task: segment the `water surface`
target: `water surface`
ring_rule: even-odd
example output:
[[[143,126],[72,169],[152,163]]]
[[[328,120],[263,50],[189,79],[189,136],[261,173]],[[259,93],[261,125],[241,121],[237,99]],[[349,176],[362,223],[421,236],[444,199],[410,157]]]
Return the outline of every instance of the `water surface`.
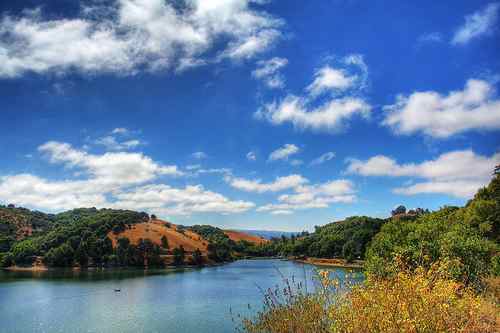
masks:
[[[243,260],[221,266],[179,271],[157,270],[144,271],[140,270],[113,270],[75,273],[58,271],[33,274],[29,272],[0,272],[0,332],[109,332],[113,333],[146,332],[178,333],[197,332],[235,332],[235,325],[231,320],[237,314],[249,315],[260,309],[262,302],[262,290],[274,287],[282,283],[282,275],[288,277],[294,276],[296,280],[307,280],[311,288],[314,267],[288,261],[272,260]],[[345,275],[346,271],[342,269],[330,269],[341,278]]]

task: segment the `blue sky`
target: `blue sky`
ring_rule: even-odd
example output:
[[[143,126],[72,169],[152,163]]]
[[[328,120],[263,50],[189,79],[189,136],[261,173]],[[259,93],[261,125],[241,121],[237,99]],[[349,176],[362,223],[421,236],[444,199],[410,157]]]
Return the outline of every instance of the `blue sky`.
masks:
[[[277,230],[303,230],[351,215],[387,216],[395,205],[436,209],[446,204],[463,205],[478,188],[488,183],[494,165],[500,163],[500,101],[498,94],[500,75],[500,3],[488,1],[421,2],[383,1],[207,1],[119,0],[93,1],[0,1],[0,136],[0,201],[51,212],[84,206],[124,208],[143,210],[181,224],[209,223],[220,227]]]

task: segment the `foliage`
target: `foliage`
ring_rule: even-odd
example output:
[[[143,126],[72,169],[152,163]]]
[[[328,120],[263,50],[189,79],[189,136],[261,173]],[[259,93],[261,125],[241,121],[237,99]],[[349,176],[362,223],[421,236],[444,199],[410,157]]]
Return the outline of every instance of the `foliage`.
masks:
[[[193,253],[192,257],[193,259],[193,263],[198,266],[201,266],[203,264],[203,260],[201,251],[197,248]]]
[[[124,210],[101,209],[89,208],[76,209],[55,215],[49,215],[37,212],[26,213],[30,211],[23,208],[4,208],[2,209],[16,210],[27,216],[31,216],[32,222],[36,225],[41,225],[45,222],[48,226],[46,231],[14,243],[9,250],[9,255],[15,264],[31,264],[36,256],[41,256],[46,264],[50,266],[71,266],[77,263],[85,267],[89,261],[97,265],[106,264],[108,257],[114,253],[111,241],[106,235],[111,231],[123,230],[128,225],[148,220],[148,214]]]
[[[167,249],[169,249],[169,245],[167,237],[164,234],[161,238],[161,244],[162,248],[169,250]]]
[[[185,258],[185,251],[182,245],[180,247],[176,248],[175,247],[173,251],[174,261],[174,265],[179,266],[184,264]]]
[[[236,252],[246,252],[244,247],[246,243],[242,243],[238,242],[238,244],[230,239],[224,232],[222,229],[208,225],[195,225],[190,227],[190,230],[201,235],[205,239],[209,241],[208,250],[208,258],[216,262],[224,262],[233,260],[234,258],[233,254]]]
[[[428,268],[434,263],[441,260],[447,260],[454,263],[450,270],[456,280],[464,283],[479,286],[482,277],[495,270],[495,263],[492,259],[493,255],[499,251],[498,234],[500,219],[500,207],[498,203],[500,196],[499,176],[497,175],[488,187],[480,190],[476,195],[464,208],[450,207],[445,207],[433,213],[423,215],[413,221],[394,219],[384,225],[381,230],[374,238],[367,252],[367,262],[365,267],[369,273],[382,277],[391,275],[397,272],[394,268],[395,260],[401,258],[409,268],[415,268],[420,266]]]
[[[283,236],[279,239],[272,239],[271,242],[249,248],[247,252],[253,255],[274,256],[278,255],[285,256],[303,256],[327,258],[335,258],[344,257],[349,260],[364,258],[366,248],[373,237],[387,220],[362,216],[354,216],[341,221],[330,223],[320,227],[316,227],[314,233],[310,234],[306,233],[298,236],[292,236],[289,238]]]
[[[500,318],[496,306],[462,284],[447,277],[447,270],[436,264],[429,269],[419,268],[412,270],[401,269],[399,273],[388,279],[381,279],[370,277],[361,285],[352,285],[336,279],[330,279],[327,271],[320,272],[321,287],[315,293],[309,294],[288,287],[268,292],[265,301],[265,309],[254,318],[243,320],[242,327],[244,331],[252,333],[263,332],[275,333],[296,332],[367,332],[497,332],[500,328]]]

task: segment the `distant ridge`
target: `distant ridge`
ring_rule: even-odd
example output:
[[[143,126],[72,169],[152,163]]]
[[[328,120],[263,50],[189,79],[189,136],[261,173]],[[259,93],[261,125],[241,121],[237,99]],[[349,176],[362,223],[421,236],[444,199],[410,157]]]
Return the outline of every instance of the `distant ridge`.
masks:
[[[234,229],[234,230],[245,233],[261,237],[269,240],[272,238],[279,238],[283,236],[287,237],[288,238],[294,235],[298,235],[302,233],[302,232],[277,231],[257,230],[238,229]]]

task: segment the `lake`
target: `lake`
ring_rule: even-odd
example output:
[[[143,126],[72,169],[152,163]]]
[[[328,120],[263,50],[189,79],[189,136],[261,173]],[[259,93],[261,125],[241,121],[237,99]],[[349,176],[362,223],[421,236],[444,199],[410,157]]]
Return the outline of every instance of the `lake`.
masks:
[[[31,272],[0,272],[0,332],[121,332],[160,332],[164,333],[207,332],[215,333],[236,331],[232,318],[238,314],[250,315],[262,307],[262,294],[260,290],[274,287],[282,281],[281,275],[307,281],[312,286],[313,267],[289,261],[273,260],[241,260],[226,265],[178,271],[166,270],[114,270],[82,272],[78,273],[60,271],[37,273],[36,279]],[[341,278],[348,272],[342,269],[330,269]]]

